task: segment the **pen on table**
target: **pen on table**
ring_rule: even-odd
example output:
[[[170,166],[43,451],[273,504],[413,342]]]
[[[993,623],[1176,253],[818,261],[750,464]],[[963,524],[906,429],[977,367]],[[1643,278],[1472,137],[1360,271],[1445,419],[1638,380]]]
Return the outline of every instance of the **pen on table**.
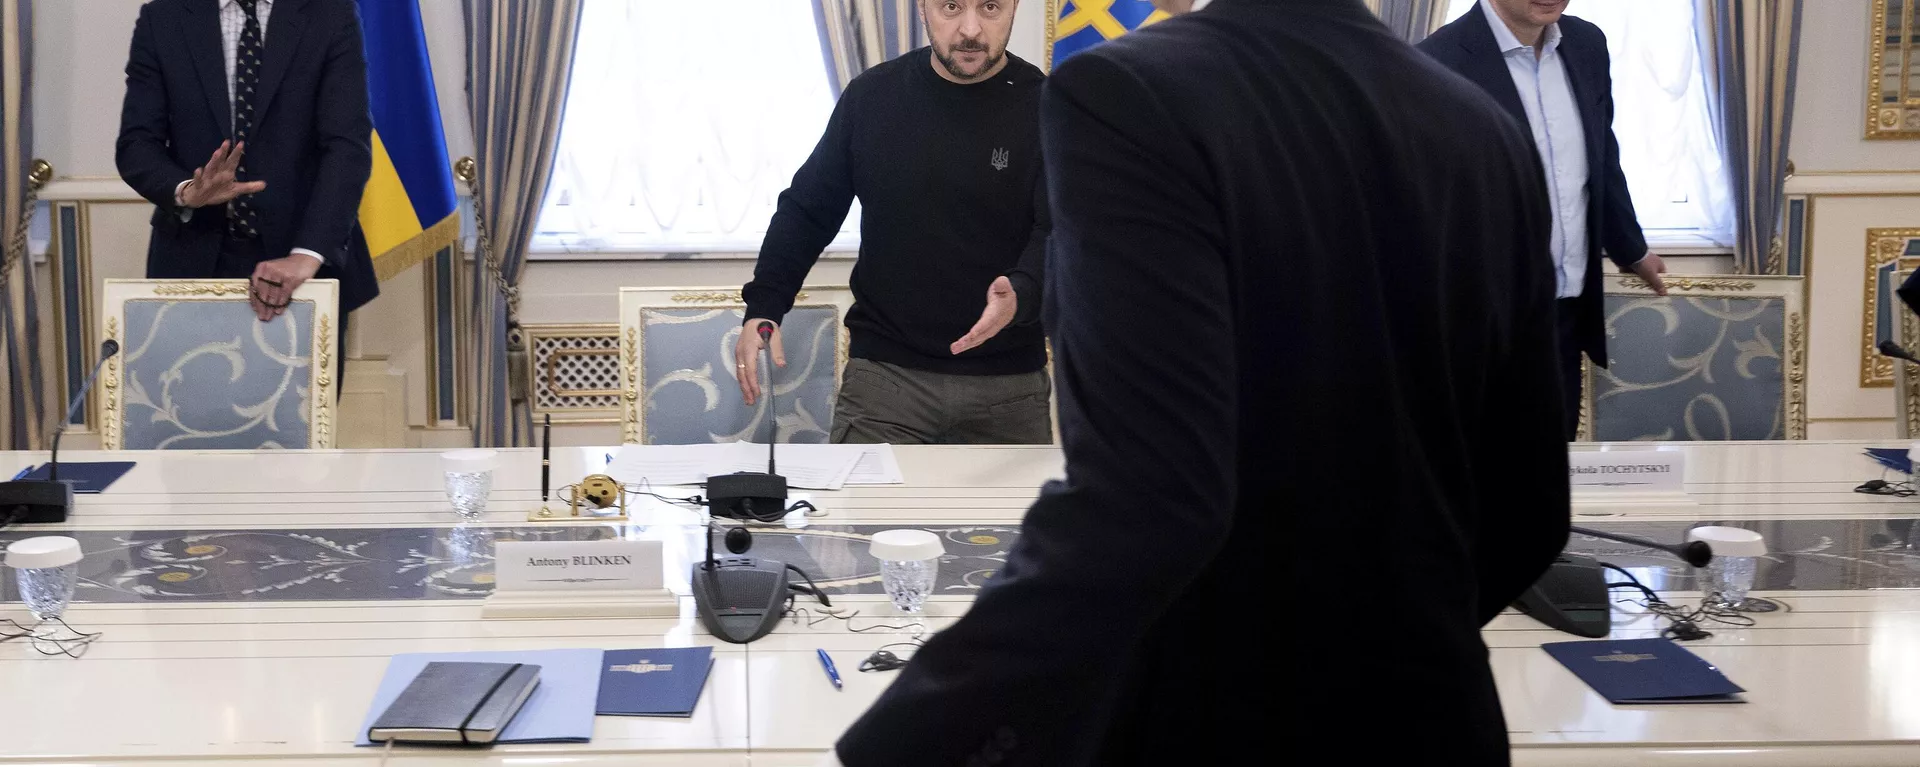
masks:
[[[543,444],[542,467],[541,502],[543,506],[549,499],[550,476],[551,438],[551,414],[545,414],[543,421],[542,444]]]
[[[842,690],[843,687],[841,678],[834,663],[831,658],[824,649],[817,649],[817,654],[820,661],[826,674],[836,690]]]

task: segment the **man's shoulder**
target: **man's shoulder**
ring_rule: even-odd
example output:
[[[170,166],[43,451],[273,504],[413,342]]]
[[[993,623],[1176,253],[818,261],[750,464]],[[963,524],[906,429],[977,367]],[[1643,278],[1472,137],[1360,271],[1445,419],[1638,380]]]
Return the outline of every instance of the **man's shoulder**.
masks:
[[[1449,61],[1466,54],[1464,44],[1476,30],[1470,25],[1477,24],[1484,30],[1486,23],[1480,13],[1476,12],[1467,13],[1443,26],[1416,44],[1417,48],[1432,57],[1445,61]]]
[[[1601,28],[1593,23],[1577,17],[1565,15],[1558,22],[1564,45],[1571,43],[1570,49],[1577,55],[1585,53],[1591,54],[1596,53],[1603,61],[1608,57],[1607,36]]]

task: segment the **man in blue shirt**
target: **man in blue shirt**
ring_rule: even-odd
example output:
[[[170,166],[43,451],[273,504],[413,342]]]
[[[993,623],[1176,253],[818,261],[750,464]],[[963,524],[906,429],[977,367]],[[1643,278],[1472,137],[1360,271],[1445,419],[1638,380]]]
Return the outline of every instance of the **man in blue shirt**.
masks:
[[[1576,436],[1582,395],[1581,353],[1603,368],[1607,363],[1599,258],[1603,253],[1622,269],[1640,275],[1658,294],[1665,295],[1663,260],[1647,250],[1620,163],[1619,147],[1611,127],[1614,113],[1606,38],[1596,25],[1564,14],[1569,0],[1481,0],[1474,8],[1418,45],[1424,52],[1485,90],[1531,133],[1545,172],[1552,219],[1550,254],[1556,273],[1560,354],[1569,441]]]

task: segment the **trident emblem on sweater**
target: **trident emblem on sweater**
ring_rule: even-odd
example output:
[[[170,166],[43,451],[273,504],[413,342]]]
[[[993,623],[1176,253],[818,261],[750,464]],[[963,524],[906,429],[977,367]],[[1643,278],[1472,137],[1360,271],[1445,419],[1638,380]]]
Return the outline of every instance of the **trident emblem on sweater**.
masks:
[[[1003,171],[1009,166],[1009,153],[1007,149],[1003,148],[999,148],[992,151],[990,162],[991,166],[997,171]]]

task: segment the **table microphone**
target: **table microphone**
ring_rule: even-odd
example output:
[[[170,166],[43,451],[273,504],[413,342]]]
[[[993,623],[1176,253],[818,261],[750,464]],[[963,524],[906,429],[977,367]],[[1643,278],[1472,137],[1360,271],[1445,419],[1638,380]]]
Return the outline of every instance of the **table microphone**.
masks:
[[[120,346],[116,340],[108,339],[102,343],[98,362],[77,392],[72,395],[65,417],[52,432],[47,480],[18,480],[0,483],[0,526],[16,522],[31,523],[60,523],[65,521],[73,506],[73,486],[59,480],[58,452],[61,439],[107,361],[118,353]]]
[[[743,527],[734,527],[725,533],[727,548],[734,556],[715,559],[712,548],[713,532],[709,526],[705,531],[707,558],[696,565],[689,582],[697,613],[703,625],[720,640],[743,645],[769,634],[786,612],[786,603],[792,591],[787,575],[790,566],[780,561],[743,555],[752,545],[751,533]],[[767,351],[767,414],[770,462],[766,473],[746,472],[708,477],[706,499],[710,515],[765,522],[777,521],[786,514],[788,487],[785,478],[777,474],[774,459],[776,429],[773,372],[770,344],[772,325],[762,322],[757,329]]]
[[[1515,608],[1552,628],[1582,637],[1601,638],[1611,634],[1611,602],[1604,567],[1597,559],[1563,552],[1542,576],[1513,602]],[[1704,567],[1712,558],[1711,546],[1700,540],[1678,545],[1668,545],[1644,538],[1571,526],[1571,532],[1603,539],[1661,550],[1681,559],[1694,567]]]
[[[1877,349],[1881,355],[1906,361],[1910,363],[1920,364],[1920,358],[1894,341],[1889,340],[1878,343]]]

